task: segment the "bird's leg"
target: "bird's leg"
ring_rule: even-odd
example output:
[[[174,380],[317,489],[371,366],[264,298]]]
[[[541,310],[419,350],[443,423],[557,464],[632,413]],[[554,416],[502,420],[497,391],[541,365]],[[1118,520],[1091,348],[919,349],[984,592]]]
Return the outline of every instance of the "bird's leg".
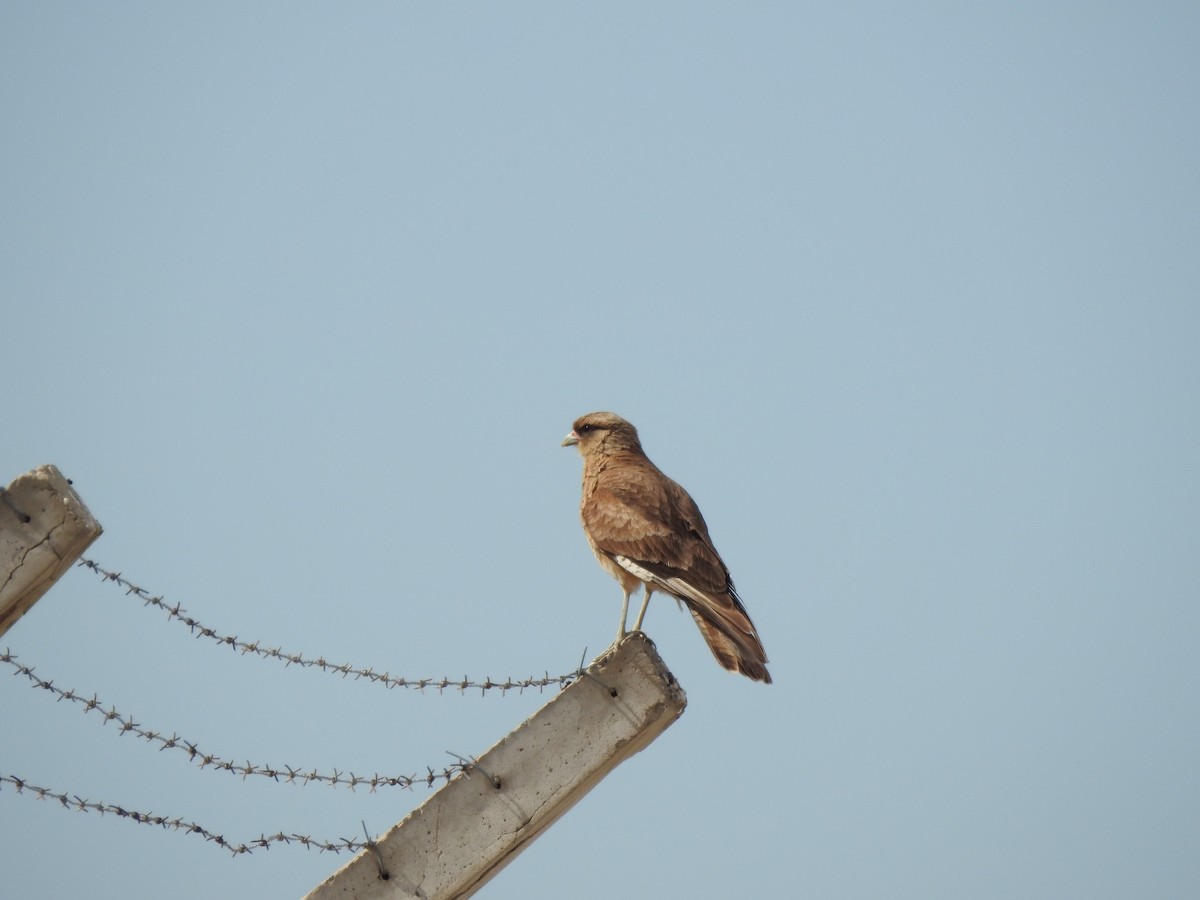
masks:
[[[614,646],[619,643],[626,633],[626,624],[631,590],[623,588],[624,592],[620,622]]]
[[[645,584],[645,595],[638,615],[632,631],[639,632],[642,630],[642,624],[648,608],[648,606],[653,589],[649,584]]]

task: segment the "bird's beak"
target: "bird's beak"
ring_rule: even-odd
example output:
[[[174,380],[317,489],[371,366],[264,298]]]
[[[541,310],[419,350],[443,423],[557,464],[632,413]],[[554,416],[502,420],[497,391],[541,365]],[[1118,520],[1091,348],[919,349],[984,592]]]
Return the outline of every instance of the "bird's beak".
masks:
[[[579,443],[579,436],[573,429],[564,439],[561,446],[565,447],[574,446]]]

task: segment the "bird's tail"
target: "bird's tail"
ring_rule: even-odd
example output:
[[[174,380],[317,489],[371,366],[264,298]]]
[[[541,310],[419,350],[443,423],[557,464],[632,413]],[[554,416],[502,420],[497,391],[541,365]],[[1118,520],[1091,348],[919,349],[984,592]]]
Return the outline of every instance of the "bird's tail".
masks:
[[[719,664],[729,671],[738,672],[756,681],[771,683],[772,679],[766,667],[767,659],[764,649],[751,620],[725,571],[725,590],[720,592],[704,590],[663,566],[657,571],[623,556],[614,556],[614,560],[621,567],[649,586],[659,589],[685,604],[695,619],[703,635]]]
[[[702,605],[690,600],[685,600],[702,634],[719,664],[729,671],[738,672],[756,681],[771,683],[772,679],[766,667],[767,659],[765,651],[750,619],[734,596],[730,598],[735,602],[732,610],[713,604]]]

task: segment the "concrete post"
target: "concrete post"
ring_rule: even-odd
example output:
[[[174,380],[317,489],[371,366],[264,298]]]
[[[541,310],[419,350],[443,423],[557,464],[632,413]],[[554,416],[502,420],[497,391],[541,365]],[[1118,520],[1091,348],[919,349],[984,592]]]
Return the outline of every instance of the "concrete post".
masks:
[[[68,481],[54,465],[44,465],[15,479],[6,489],[0,489],[0,637],[11,628],[82,554],[103,530]]]

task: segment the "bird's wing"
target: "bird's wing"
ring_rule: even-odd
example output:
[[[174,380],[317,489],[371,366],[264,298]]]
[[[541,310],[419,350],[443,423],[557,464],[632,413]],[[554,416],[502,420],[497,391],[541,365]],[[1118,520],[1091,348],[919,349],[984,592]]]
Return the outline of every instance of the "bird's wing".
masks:
[[[605,470],[581,511],[584,525],[596,548],[645,581],[653,581],[666,592],[687,598],[694,592],[718,595],[730,589],[730,576],[709,537],[707,527],[696,505],[684,489],[652,466],[626,465]]]

